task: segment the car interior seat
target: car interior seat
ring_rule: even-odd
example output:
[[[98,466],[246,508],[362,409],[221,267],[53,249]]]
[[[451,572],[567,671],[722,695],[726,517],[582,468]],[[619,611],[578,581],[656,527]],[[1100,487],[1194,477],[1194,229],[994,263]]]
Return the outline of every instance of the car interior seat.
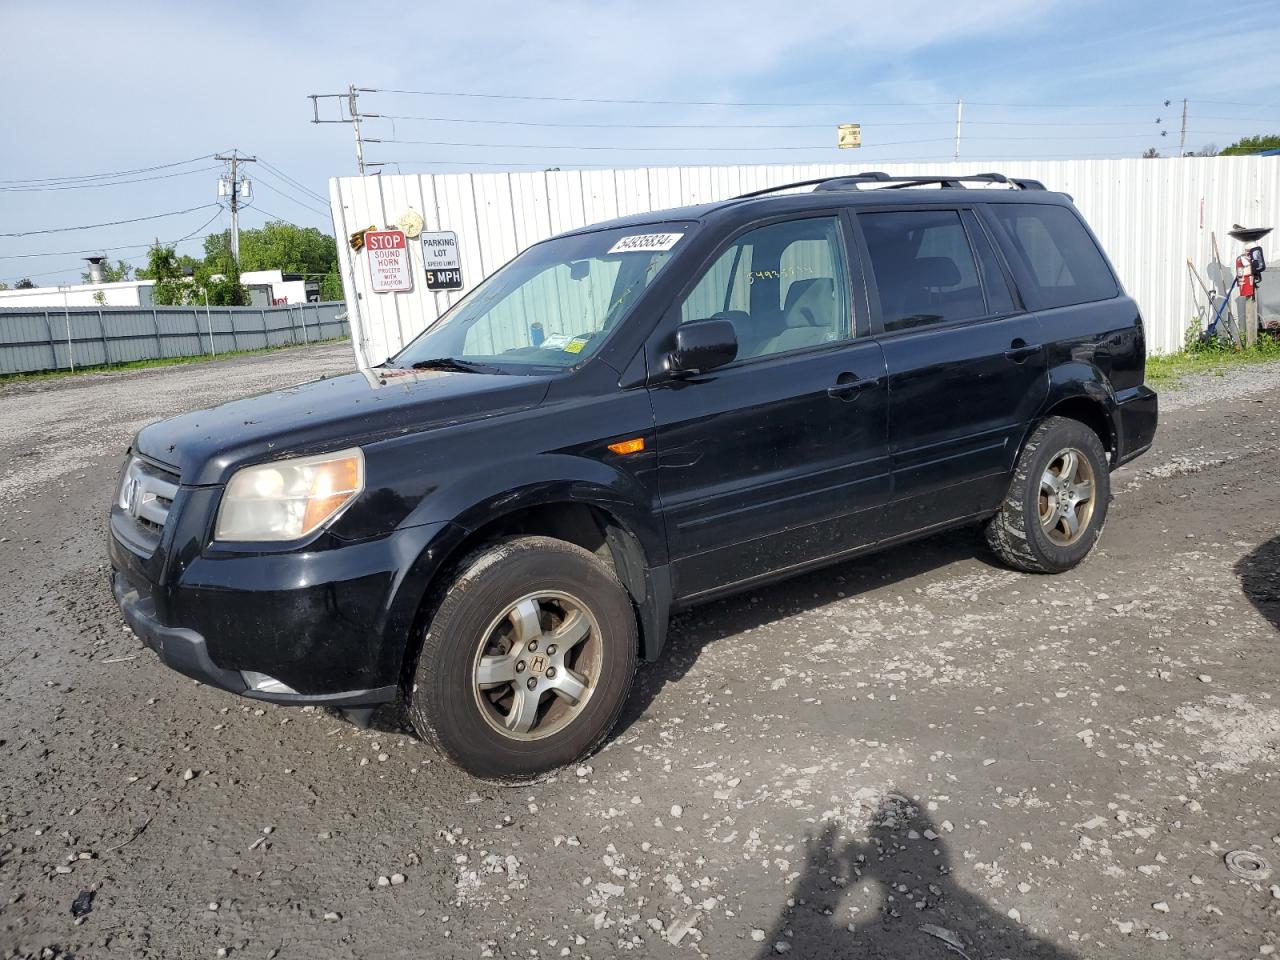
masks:
[[[763,344],[757,354],[778,353],[832,341],[838,334],[834,280],[830,278],[810,278],[792,282],[787,291],[782,317],[782,330]]]

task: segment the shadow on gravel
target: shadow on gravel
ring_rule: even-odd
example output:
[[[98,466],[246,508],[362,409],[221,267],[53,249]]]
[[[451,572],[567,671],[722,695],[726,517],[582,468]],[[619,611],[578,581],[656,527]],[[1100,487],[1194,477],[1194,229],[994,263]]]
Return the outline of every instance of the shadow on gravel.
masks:
[[[1034,935],[955,882],[945,837],[927,838],[941,831],[902,794],[889,792],[876,809],[867,840],[842,839],[833,824],[808,840],[805,862],[785,908],[766,932],[758,953],[759,960],[777,957],[782,952],[809,960],[925,960],[956,955],[974,960],[1005,957],[1075,960],[1076,955]]]
[[[782,582],[700,606],[677,615],[671,624],[666,647],[658,661],[644,666],[637,672],[632,693],[610,740],[622,734],[641,717],[666,684],[677,682],[692,668],[703,648],[727,637],[786,619],[839,600],[897,583],[960,560],[975,557],[999,566],[974,528],[964,528],[824,568]]]
[[[1240,579],[1243,592],[1250,601],[1276,628],[1280,630],[1280,535],[1259,546],[1236,564],[1235,571]]]

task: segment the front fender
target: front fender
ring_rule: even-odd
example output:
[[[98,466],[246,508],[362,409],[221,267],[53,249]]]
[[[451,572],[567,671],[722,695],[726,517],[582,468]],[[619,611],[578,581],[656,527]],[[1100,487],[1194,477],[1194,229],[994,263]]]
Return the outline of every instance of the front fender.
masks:
[[[501,471],[487,470],[461,477],[432,491],[405,520],[402,527],[438,531],[399,584],[395,605],[402,621],[416,610],[446,562],[476,530],[495,520],[526,508],[566,502],[596,507],[617,522],[604,531],[615,554],[635,558],[630,565],[620,562],[618,573],[636,603],[640,618],[643,657],[655,660],[664,643],[671,600],[665,534],[654,506],[649,503],[642,484],[629,474],[606,463],[566,454],[546,454],[504,464]],[[640,551],[628,550],[625,542],[633,536]],[[434,517],[450,518],[443,523]]]
[[[660,522],[660,508],[637,475],[609,463],[566,453],[547,453],[504,462],[499,466],[458,475],[430,492],[403,521],[402,526],[449,521],[470,532],[504,515],[526,508],[553,503],[578,503],[596,507],[617,518],[639,541],[650,567],[667,563],[665,533]],[[628,466],[640,466],[647,453],[627,458]]]

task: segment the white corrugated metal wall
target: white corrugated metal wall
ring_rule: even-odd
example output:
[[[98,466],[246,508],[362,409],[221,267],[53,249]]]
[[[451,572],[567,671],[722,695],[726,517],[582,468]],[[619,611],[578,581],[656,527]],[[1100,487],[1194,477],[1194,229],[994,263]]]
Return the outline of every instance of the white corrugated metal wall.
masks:
[[[1069,192],[1105,246],[1129,293],[1138,300],[1146,320],[1152,353],[1179,350],[1194,311],[1187,257],[1203,272],[1211,259],[1211,234],[1215,234],[1223,257],[1229,265],[1239,246],[1225,234],[1235,223],[1253,226],[1280,225],[1280,157],[1199,158],[894,164],[881,167],[891,174],[966,173],[988,170],[1041,180],[1051,189]],[[392,225],[410,208],[424,216],[427,231],[452,230],[458,234],[464,280],[470,287],[532,243],[566,230],[623,215],[728,198],[759,187],[866,170],[867,164],[823,164],[379,176],[332,179],[329,192],[337,236],[342,239],[359,230]],[[380,362],[422,331],[466,291],[431,293],[425,286],[420,245],[411,243],[416,289],[406,293],[373,293],[364,255],[339,242],[345,294],[350,307],[353,344],[361,367]]]

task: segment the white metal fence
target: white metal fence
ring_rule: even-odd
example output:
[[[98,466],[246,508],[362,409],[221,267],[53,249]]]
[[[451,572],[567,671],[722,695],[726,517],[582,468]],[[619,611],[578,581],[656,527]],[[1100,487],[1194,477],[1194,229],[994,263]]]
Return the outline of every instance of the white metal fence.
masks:
[[[344,238],[371,225],[390,226],[411,208],[424,217],[427,231],[452,230],[458,235],[464,281],[469,288],[530,244],[566,230],[623,215],[728,198],[752,189],[811,178],[859,172],[866,164],[654,168],[336,178],[330,182],[330,195],[357,360],[361,367],[380,362],[427,327],[466,291],[434,292],[425,289],[421,246],[410,244],[415,281],[412,292],[373,293],[364,253],[351,251]],[[1196,310],[1187,259],[1203,274],[1211,260],[1213,235],[1228,266],[1240,246],[1226,236],[1233,225],[1280,226],[1280,157],[1209,158],[1048,161],[966,161],[961,163],[884,165],[891,174],[973,173],[990,170],[1043,181],[1049,189],[1069,192],[1100,238],[1130,294],[1138,300],[1146,320],[1150,350],[1159,354],[1179,349]]]
[[[349,335],[341,301],[265,308],[239,307],[142,307],[0,308],[0,375],[47,370],[120,363],[150,359],[216,354],[291,344],[302,344]]]

